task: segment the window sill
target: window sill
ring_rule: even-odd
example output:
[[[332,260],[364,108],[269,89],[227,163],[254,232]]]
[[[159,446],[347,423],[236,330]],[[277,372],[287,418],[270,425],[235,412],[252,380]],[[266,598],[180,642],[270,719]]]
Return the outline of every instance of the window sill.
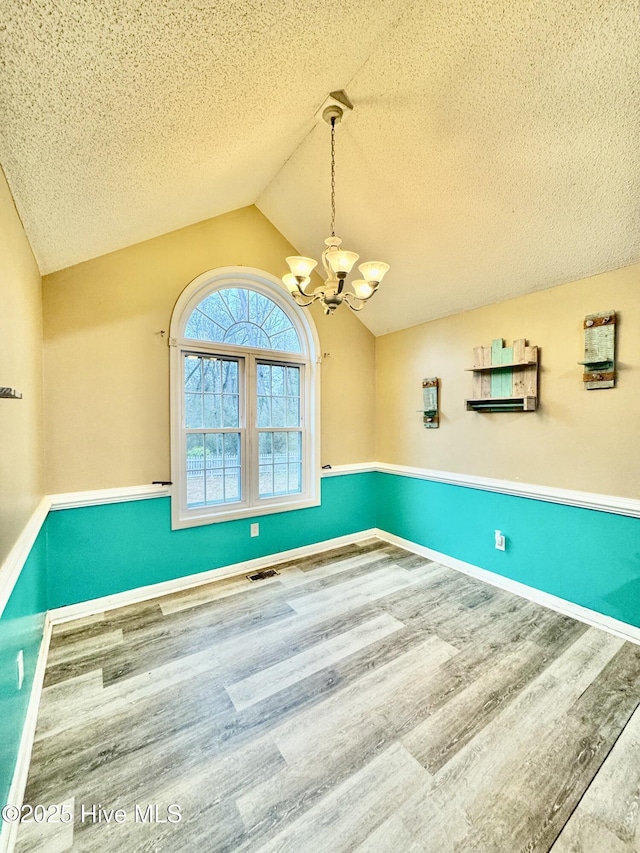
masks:
[[[319,495],[311,498],[307,497],[294,500],[287,500],[263,506],[247,506],[240,508],[231,508],[227,510],[207,511],[175,512],[175,506],[172,507],[172,530],[181,529],[243,519],[253,519],[261,516],[309,508],[319,506],[321,502]]]

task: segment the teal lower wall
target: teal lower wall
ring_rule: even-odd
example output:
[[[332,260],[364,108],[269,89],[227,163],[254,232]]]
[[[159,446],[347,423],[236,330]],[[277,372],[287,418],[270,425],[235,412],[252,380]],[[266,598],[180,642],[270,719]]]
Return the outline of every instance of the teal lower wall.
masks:
[[[50,609],[157,583],[361,531],[375,526],[376,474],[369,472],[322,479],[321,505],[317,507],[171,531],[170,498],[159,498],[50,512],[46,522],[48,545],[48,575],[47,598]],[[256,520],[260,525],[260,537],[250,538],[250,524]]]
[[[322,503],[320,507],[171,531],[169,497],[50,512],[47,521],[47,607],[53,608],[153,584],[349,534],[375,527],[628,623],[640,627],[640,519],[397,475],[371,472],[328,478],[322,480]],[[507,551],[501,553],[494,548],[494,529],[499,528],[507,535]],[[260,536],[251,539],[248,528],[254,519],[260,522]]]
[[[45,534],[42,530],[34,545],[0,619],[0,806],[6,804],[16,762],[43,634],[46,605],[46,549]],[[17,654],[23,649],[25,674],[22,690],[18,691],[17,676]]]
[[[322,479],[322,505],[307,509],[172,531],[169,497],[50,512],[18,580],[0,620],[0,807],[6,803],[13,776],[42,638],[46,610],[173,579],[372,528],[375,524],[376,505],[375,473],[363,473]],[[24,648],[25,678],[22,690],[18,692],[16,656]],[[260,522],[260,537],[250,538],[250,522]]]
[[[398,536],[636,626],[640,626],[640,519],[427,481],[405,476],[369,472],[323,479],[320,507],[172,531],[169,497],[50,512],[0,620],[0,805],[6,801],[16,761],[43,630],[45,610],[165,581],[376,527]],[[17,692],[16,655],[21,648],[25,650],[25,685]],[[508,545],[505,553],[495,551],[493,532],[497,527],[507,535]],[[253,519],[260,522],[260,537],[250,538],[249,527]]]
[[[377,473],[377,527],[390,533],[628,623],[640,627],[640,519],[397,475]],[[494,529],[500,529],[507,537],[507,549],[503,553],[494,548]]]

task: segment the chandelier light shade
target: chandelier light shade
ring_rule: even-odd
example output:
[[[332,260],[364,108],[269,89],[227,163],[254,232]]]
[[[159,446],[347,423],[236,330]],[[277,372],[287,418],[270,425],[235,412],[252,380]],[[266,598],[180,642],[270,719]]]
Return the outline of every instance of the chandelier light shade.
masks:
[[[320,115],[331,127],[331,235],[324,241],[326,247],[321,255],[326,278],[322,284],[309,291],[310,277],[318,262],[312,258],[291,255],[285,259],[291,271],[283,276],[282,280],[297,304],[306,307],[319,300],[322,304],[326,314],[332,314],[344,301],[353,311],[359,311],[374,294],[389,268],[389,264],[379,261],[370,261],[360,264],[358,268],[362,278],[351,282],[351,290],[345,290],[346,279],[359,259],[359,254],[342,248],[342,241],[335,233],[335,127],[353,108],[345,92],[336,92],[329,96],[320,109]]]

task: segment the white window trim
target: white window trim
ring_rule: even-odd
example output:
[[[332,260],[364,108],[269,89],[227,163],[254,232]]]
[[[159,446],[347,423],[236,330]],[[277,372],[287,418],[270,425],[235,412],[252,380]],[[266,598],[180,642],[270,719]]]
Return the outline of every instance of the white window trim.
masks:
[[[202,273],[187,286],[178,299],[174,308],[170,328],[170,376],[172,515],[172,530],[316,506],[320,505],[320,422],[320,347],[316,329],[309,314],[294,303],[280,281],[265,271],[247,267],[222,267]],[[186,457],[183,409],[184,405],[182,360],[185,352],[238,355],[242,351],[246,357],[245,366],[247,370],[254,369],[256,360],[298,364],[303,365],[301,389],[303,393],[302,409],[306,435],[311,440],[303,440],[303,481],[305,488],[302,493],[261,500],[260,505],[236,504],[186,509],[186,478],[182,463]],[[245,349],[214,342],[198,342],[184,337],[184,329],[193,309],[212,291],[224,287],[245,287],[263,294],[282,308],[291,320],[301,341],[302,353],[285,353],[269,349]],[[246,469],[243,465],[243,492],[246,501],[248,493],[245,487]],[[252,413],[247,411],[247,426]],[[247,428],[247,442],[252,431]]]

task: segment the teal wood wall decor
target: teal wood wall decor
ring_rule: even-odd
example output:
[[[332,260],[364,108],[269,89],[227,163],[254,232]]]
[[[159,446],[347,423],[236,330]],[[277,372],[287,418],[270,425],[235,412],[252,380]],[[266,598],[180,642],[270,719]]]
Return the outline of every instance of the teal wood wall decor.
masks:
[[[584,366],[583,382],[586,390],[610,388],[615,387],[615,336],[617,319],[615,310],[586,316],[583,325],[585,337],[584,352],[584,361],[578,362]]]
[[[423,424],[425,428],[439,428],[439,379],[435,377],[423,379],[422,383],[423,393]]]
[[[472,397],[466,401],[466,410],[489,412],[512,411],[534,411],[537,406],[538,346],[528,346],[525,339],[514,340],[513,346],[505,347],[503,339],[494,339],[489,347],[474,347],[474,366],[467,369],[473,373]]]

